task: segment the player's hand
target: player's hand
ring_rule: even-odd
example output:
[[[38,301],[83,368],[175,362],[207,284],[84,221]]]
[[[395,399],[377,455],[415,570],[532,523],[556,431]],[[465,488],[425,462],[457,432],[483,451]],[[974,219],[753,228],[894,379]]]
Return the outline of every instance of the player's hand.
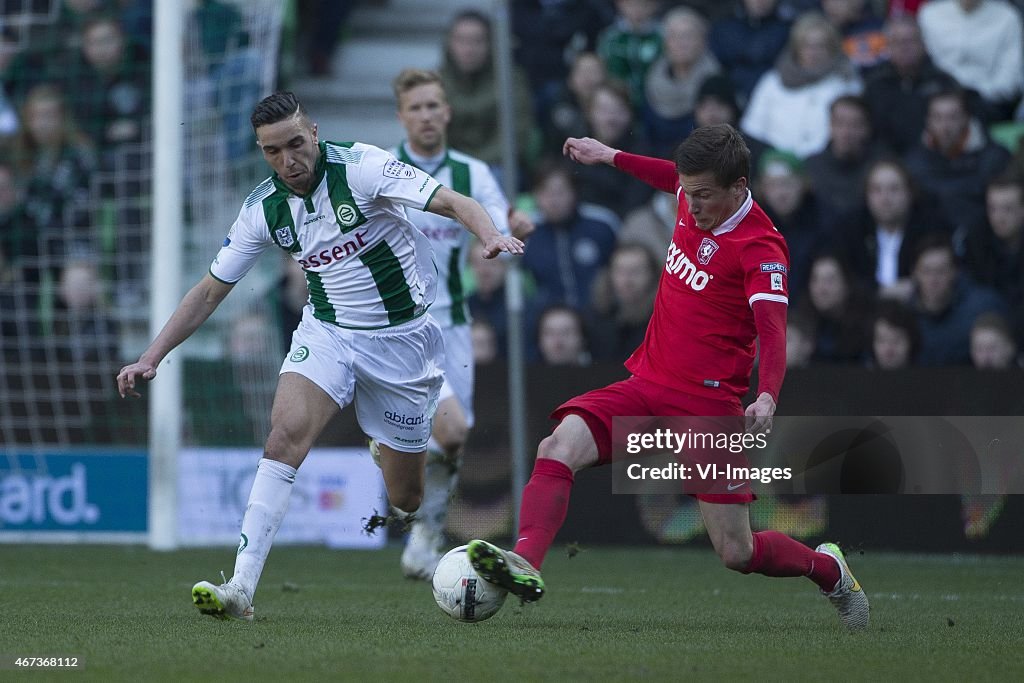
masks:
[[[117,375],[117,381],[119,393],[122,398],[128,397],[137,398],[141,396],[135,389],[136,378],[139,377],[148,381],[153,379],[156,375],[156,367],[146,362],[139,361],[130,365],[123,367]]]
[[[536,227],[528,215],[524,212],[517,209],[510,211],[508,222],[511,234],[517,239],[524,240],[535,231]]]
[[[563,154],[574,161],[587,165],[606,164],[612,165],[615,155],[619,150],[614,149],[590,137],[583,138],[568,138],[563,147]]]
[[[772,427],[774,414],[776,410],[776,404],[771,395],[766,392],[762,392],[753,403],[750,404],[745,411],[746,421],[747,423],[746,432],[755,434],[763,432],[766,434],[770,433]]]
[[[524,250],[524,243],[516,237],[508,236],[504,236],[496,233],[493,237],[489,237],[482,243],[483,249],[483,255],[485,259],[490,259],[494,258],[500,253],[504,252],[516,255],[521,255]]]

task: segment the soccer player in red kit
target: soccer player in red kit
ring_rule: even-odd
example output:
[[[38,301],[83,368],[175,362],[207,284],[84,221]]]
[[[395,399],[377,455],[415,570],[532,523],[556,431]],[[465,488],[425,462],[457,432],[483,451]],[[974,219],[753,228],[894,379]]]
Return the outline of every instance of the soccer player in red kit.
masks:
[[[564,153],[580,164],[608,164],[678,198],[677,220],[644,342],[625,363],[632,377],[567,401],[551,414],[560,423],[539,446],[534,471],[523,492],[518,540],[513,551],[505,551],[483,540],[471,541],[467,553],[480,576],[527,601],[539,600],[545,590],[539,569],[566,515],[575,471],[612,462],[612,418],[618,416],[746,416],[752,431],[770,430],[785,370],[788,251],[784,240],[748,190],[749,151],[739,132],[725,124],[698,128],[676,149],[673,162],[620,152],[590,138],[566,140]],[[777,577],[806,576],[816,583],[837,609],[842,623],[851,630],[868,626],[869,602],[835,543],[820,544],[815,550],[777,531],[751,532],[748,504],[755,498],[748,488],[737,493],[696,493],[703,519],[716,553],[728,569]],[[744,410],[740,400],[748,390],[757,337],[761,343],[757,399]]]

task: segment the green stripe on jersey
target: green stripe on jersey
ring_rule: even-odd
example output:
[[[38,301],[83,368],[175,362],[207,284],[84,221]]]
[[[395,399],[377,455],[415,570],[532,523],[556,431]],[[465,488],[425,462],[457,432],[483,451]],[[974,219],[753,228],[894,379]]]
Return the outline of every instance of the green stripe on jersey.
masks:
[[[293,217],[288,202],[288,194],[281,192],[275,192],[263,200],[262,204],[265,219],[273,241],[280,247],[290,253],[296,253],[302,250],[298,240]]]
[[[468,320],[464,293],[462,284],[460,255],[462,251],[462,247],[454,247],[451,252],[448,267],[448,274],[447,285],[451,301],[451,309],[452,325],[464,325]]]
[[[343,163],[334,163],[329,161],[327,165],[327,181],[328,193],[332,207],[340,229],[343,234],[350,232],[367,221],[357,205],[347,181],[347,166]],[[331,143],[335,147],[350,148],[353,143],[343,143],[339,144]]]
[[[406,278],[400,262],[386,241],[381,241],[378,245],[360,254],[360,259],[370,272],[374,280],[391,325],[403,323],[415,317],[416,310]]]
[[[466,196],[472,196],[472,191],[470,177],[470,169],[469,165],[463,162],[456,161],[447,156],[446,161],[451,170],[451,189]]]
[[[335,323],[337,319],[335,309],[328,298],[320,274],[316,272],[304,270],[308,286],[310,297],[310,301],[314,308],[314,317],[320,320],[332,323]]]

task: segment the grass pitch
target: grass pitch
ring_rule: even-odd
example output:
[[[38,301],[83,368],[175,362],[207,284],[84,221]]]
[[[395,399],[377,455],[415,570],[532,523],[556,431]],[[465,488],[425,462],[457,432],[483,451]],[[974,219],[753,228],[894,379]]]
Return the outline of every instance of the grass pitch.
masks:
[[[872,602],[872,625],[866,633],[843,632],[833,609],[808,580],[742,576],[721,568],[710,549],[588,548],[572,558],[555,548],[544,567],[549,594],[537,604],[521,606],[510,600],[491,621],[470,625],[453,622],[434,605],[428,585],[400,577],[397,546],[380,552],[337,552],[319,548],[275,547],[256,598],[256,622],[221,622],[200,615],[189,602],[192,583],[205,579],[219,582],[219,569],[231,572],[232,549],[154,553],[139,547],[37,546],[0,546],[0,652],[7,667],[14,656],[78,656],[84,664],[78,671],[0,671],[0,680],[191,681],[590,680],[802,680],[813,679],[894,680],[1024,680],[1024,558],[866,554],[848,558]]]

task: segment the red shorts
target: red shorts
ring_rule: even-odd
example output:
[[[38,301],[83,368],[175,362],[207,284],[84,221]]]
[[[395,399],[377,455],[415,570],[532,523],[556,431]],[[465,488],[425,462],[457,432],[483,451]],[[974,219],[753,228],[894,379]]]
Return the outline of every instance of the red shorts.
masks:
[[[612,463],[612,418],[627,416],[740,416],[744,414],[742,405],[737,397],[724,397],[717,399],[702,397],[669,388],[631,375],[628,379],[580,395],[562,404],[551,413],[551,418],[560,422],[566,415],[575,414],[585,421],[598,448],[598,466]],[[748,503],[756,499],[755,495],[748,491],[735,494],[694,494],[697,499],[713,503]]]

